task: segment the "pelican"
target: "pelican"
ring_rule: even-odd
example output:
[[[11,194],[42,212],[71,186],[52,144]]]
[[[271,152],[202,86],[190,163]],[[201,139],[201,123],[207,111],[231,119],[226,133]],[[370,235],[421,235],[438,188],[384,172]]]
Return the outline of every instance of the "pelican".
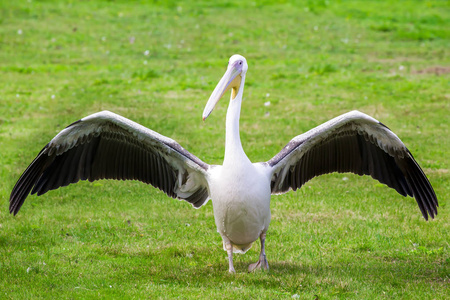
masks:
[[[271,218],[270,207],[271,195],[296,190],[315,176],[333,172],[350,172],[360,175],[369,175],[404,196],[414,197],[424,218],[437,216],[438,201],[430,182],[403,142],[387,127],[375,119],[361,112],[353,111],[339,116],[307,132],[295,137],[277,154],[267,162],[252,163],[246,155],[240,142],[239,123],[245,80],[248,67],[245,57],[234,54],[230,59],[225,73],[210,96],[203,113],[203,121],[208,117],[225,92],[232,90],[226,117],[226,139],[223,165],[209,165],[183,148],[175,141],[119,115],[106,111],[95,113],[73,123],[56,135],[40,152],[20,177],[13,189],[10,198],[10,213],[17,214],[29,193],[41,195],[48,191],[83,180],[93,181],[103,179],[138,180],[158,188],[171,197],[187,201],[197,209],[212,199],[215,222],[223,241],[223,247],[228,256],[229,272],[234,273],[233,253],[245,253],[259,237],[261,246],[259,260],[248,267],[249,272],[260,268],[269,270],[265,252],[265,239]]]

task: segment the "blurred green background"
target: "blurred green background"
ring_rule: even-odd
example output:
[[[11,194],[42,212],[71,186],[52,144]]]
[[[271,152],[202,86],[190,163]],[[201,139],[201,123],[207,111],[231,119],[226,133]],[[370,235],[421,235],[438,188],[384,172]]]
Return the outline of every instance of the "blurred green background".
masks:
[[[450,274],[448,205],[449,185],[449,140],[450,6],[448,1],[29,1],[4,1],[0,3],[0,234],[0,298],[206,298],[385,299],[448,299]],[[16,218],[8,214],[9,194],[16,181],[41,148],[65,126],[89,114],[106,109],[122,115],[175,140],[208,164],[219,164],[223,161],[226,99],[222,100],[205,123],[201,121],[201,114],[210,94],[226,68],[228,58],[236,53],[246,56],[249,65],[241,117],[241,137],[244,148],[252,161],[268,161],[293,137],[345,112],[356,109],[375,117],[394,131],[405,143],[430,179],[440,202],[439,216],[429,223],[423,220],[414,199],[403,197],[372,179],[348,174],[333,174],[313,179],[301,190],[272,198],[272,221],[267,238],[267,252],[271,273],[246,274],[246,266],[258,258],[259,243],[245,255],[236,257],[236,275],[228,275],[226,256],[215,228],[211,203],[197,210],[139,182],[84,182],[51,192],[41,197],[30,196]]]

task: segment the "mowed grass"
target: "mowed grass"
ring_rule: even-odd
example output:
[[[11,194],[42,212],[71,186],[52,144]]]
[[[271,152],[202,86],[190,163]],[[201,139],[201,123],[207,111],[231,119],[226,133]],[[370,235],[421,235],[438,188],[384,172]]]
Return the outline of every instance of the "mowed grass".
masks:
[[[448,197],[450,190],[449,133],[450,11],[447,1],[303,1],[293,4],[259,1],[251,3],[228,1],[220,4],[207,1],[149,3],[145,2],[103,1],[70,2],[34,1],[5,1],[0,4],[0,103],[0,298],[179,298],[420,299],[448,299],[450,274]],[[342,113],[356,109],[371,115],[390,127],[405,143],[430,179],[440,202],[439,214],[435,220],[425,222],[414,199],[403,197],[373,179],[346,174],[333,174],[313,179],[300,190],[272,198],[272,221],[267,238],[267,252],[271,272],[246,273],[247,266],[258,259],[259,242],[246,255],[235,255],[236,274],[230,275],[220,236],[216,233],[211,202],[198,210],[139,182],[83,182],[50,192],[40,197],[30,196],[17,216],[8,213],[9,194],[20,175],[45,144],[65,126],[87,115],[105,109],[121,114],[173,139],[207,163],[221,164],[224,151],[224,129],[227,98],[223,99],[205,123],[200,120],[203,107],[225,68],[228,58],[235,53],[243,54],[249,63],[241,120],[241,137],[244,148],[252,161],[268,161],[292,138]]]

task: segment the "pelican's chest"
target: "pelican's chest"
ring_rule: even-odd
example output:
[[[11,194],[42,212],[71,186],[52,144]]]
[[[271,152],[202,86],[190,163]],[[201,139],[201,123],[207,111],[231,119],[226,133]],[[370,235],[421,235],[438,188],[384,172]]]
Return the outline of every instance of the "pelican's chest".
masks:
[[[270,199],[270,180],[264,173],[252,164],[245,167],[233,166],[231,167],[217,166],[212,175],[210,181],[210,190],[213,202],[250,202],[254,201],[258,202],[257,199],[266,200],[268,195]]]

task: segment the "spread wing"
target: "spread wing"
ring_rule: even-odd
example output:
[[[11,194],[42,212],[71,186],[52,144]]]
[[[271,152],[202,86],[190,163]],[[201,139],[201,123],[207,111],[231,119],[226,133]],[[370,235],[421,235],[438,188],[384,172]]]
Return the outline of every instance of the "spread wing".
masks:
[[[205,176],[210,166],[181,147],[177,142],[123,117],[107,111],[102,111],[82,119],[72,124],[63,130],[57,135],[44,147],[22,175],[14,187],[10,197],[10,212],[16,215],[29,193],[41,195],[51,190],[83,180],[93,181],[101,179],[138,180],[152,185],[165,192],[168,196],[185,200],[189,202],[195,207],[201,207],[209,198],[209,192]]]
[[[357,111],[352,111],[331,120],[309,131],[294,138],[274,157],[266,163],[272,170],[271,188],[272,194],[276,194],[298,189],[306,182],[316,176],[333,172],[350,172],[360,175],[369,175],[380,182],[394,189],[403,196],[410,196],[415,198],[425,219],[428,219],[428,213],[433,219],[437,212],[438,202],[433,188],[422,170],[402,141],[388,128],[378,121],[367,115]]]

